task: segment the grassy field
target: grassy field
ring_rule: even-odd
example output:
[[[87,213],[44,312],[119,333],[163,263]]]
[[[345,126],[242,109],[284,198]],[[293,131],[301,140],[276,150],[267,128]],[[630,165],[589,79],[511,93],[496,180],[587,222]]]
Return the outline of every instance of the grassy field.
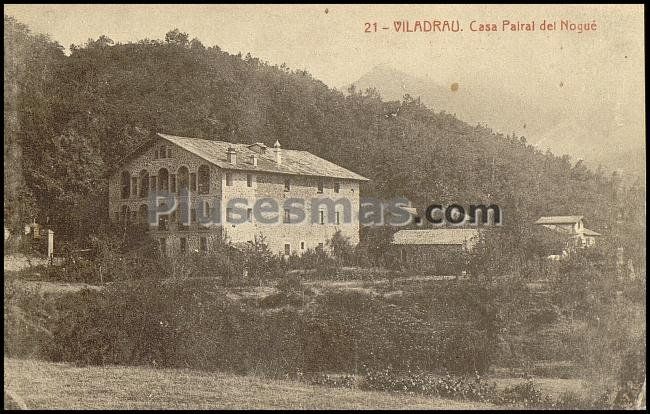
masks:
[[[484,404],[402,395],[309,385],[293,381],[271,380],[248,376],[239,376],[222,373],[211,373],[181,369],[160,369],[141,367],[106,366],[102,367],[77,367],[67,364],[51,363],[43,361],[4,358],[4,393],[20,401],[8,402],[15,407],[24,404],[27,408],[72,409],[191,409],[235,409],[239,408],[260,409],[278,409],[282,408],[309,409],[472,409],[495,407]]]

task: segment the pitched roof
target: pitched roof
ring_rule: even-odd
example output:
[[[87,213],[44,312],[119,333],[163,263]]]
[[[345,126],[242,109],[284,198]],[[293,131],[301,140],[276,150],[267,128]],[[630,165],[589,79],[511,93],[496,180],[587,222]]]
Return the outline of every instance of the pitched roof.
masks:
[[[584,228],[586,229],[583,230],[583,234],[587,236],[601,236],[603,235],[592,230]]]
[[[182,137],[159,133],[158,136],[190,152],[223,169],[269,172],[285,174],[329,177],[363,181],[368,181],[368,179],[333,163],[316,156],[306,151],[281,149],[281,164],[275,163],[274,152],[268,150],[264,153],[260,153],[249,148],[252,144],[234,143],[195,138]],[[237,163],[233,165],[227,161],[227,150],[231,147],[237,151]],[[258,163],[255,167],[251,160],[252,154],[258,158]]]
[[[393,236],[392,244],[411,245],[462,245],[468,242],[478,241],[479,233],[478,229],[430,229],[428,230],[401,230],[396,232]]]
[[[583,219],[583,216],[543,216],[536,221],[535,224],[571,224],[576,223],[582,219]]]

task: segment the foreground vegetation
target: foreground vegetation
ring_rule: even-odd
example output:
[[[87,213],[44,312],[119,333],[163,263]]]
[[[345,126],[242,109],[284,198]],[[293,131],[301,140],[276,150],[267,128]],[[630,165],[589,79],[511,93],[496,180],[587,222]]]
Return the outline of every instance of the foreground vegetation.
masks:
[[[395,392],[484,403],[569,408],[624,407],[632,405],[645,376],[645,340],[642,281],[623,283],[600,277],[597,268],[576,265],[580,255],[562,269],[563,277],[550,280],[549,292],[540,295],[515,278],[488,281],[399,279],[376,284],[370,280],[352,289],[328,287],[324,284],[308,284],[291,275],[271,282],[264,295],[249,295],[220,278],[136,279],[112,282],[101,289],[64,290],[53,294],[22,283],[20,279],[5,281],[5,355],[95,365],[130,365],[197,369],[278,379],[289,377],[315,384],[357,389]],[[494,367],[517,367],[538,376],[584,378],[591,384],[590,390],[545,394],[536,382],[519,379],[500,387],[492,380]],[[568,360],[571,368],[553,365]],[[565,302],[567,294],[580,301]]]
[[[151,367],[91,366],[82,367],[59,363],[50,363],[41,361],[4,358],[4,373],[5,395],[8,388],[23,401],[27,408],[62,409],[242,409],[375,409],[455,409],[490,408],[490,404],[380,392],[338,388],[308,384],[304,382],[290,381],[184,369],[155,369]],[[17,407],[17,403],[5,398],[5,405]]]

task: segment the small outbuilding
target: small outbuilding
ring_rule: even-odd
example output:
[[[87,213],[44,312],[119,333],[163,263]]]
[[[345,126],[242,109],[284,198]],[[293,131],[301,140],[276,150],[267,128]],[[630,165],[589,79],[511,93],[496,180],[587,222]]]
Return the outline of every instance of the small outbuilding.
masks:
[[[479,229],[469,229],[465,228],[453,229],[445,229],[411,230],[400,230],[393,235],[392,245],[398,255],[400,264],[404,268],[430,272],[436,275],[458,275],[467,269],[467,255],[479,241]]]

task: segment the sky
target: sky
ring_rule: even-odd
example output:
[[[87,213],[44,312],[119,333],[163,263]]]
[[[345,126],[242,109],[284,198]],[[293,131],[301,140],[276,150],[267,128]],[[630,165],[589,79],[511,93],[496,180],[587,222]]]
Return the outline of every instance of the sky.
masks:
[[[5,13],[28,25],[34,32],[48,34],[68,50],[71,43],[80,44],[105,34],[116,42],[136,41],[144,38],[163,39],[166,32],[175,28],[201,40],[205,46],[217,45],[225,51],[253,55],[274,64],[286,63],[291,69],[304,69],[330,86],[340,88],[353,82],[377,65],[387,65],[411,75],[430,78],[442,84],[459,83],[464,86],[478,88],[489,83],[492,87],[505,88],[512,94],[546,103],[564,112],[574,128],[589,129],[603,111],[611,111],[593,144],[604,144],[608,139],[624,146],[643,145],[645,134],[643,5],[580,5],[570,6],[548,5],[241,5],[49,5],[5,5]],[[393,21],[458,20],[463,32],[398,33],[394,30]],[[495,23],[501,30],[503,20],[537,23],[534,32],[514,31],[476,32],[470,31],[470,23]],[[560,30],[542,31],[539,26],[543,20],[557,22],[596,23],[596,30],[580,33]],[[378,32],[364,33],[364,23],[378,23]]]

